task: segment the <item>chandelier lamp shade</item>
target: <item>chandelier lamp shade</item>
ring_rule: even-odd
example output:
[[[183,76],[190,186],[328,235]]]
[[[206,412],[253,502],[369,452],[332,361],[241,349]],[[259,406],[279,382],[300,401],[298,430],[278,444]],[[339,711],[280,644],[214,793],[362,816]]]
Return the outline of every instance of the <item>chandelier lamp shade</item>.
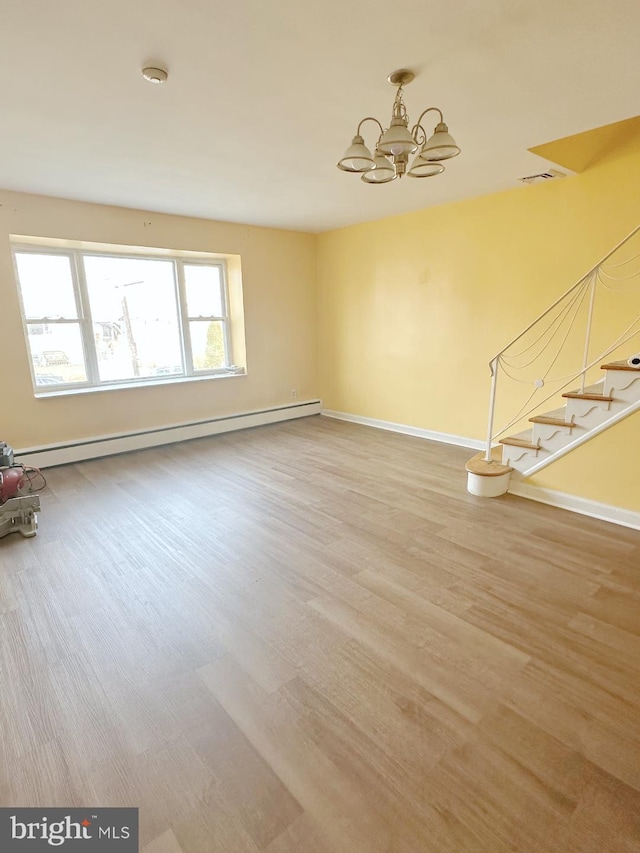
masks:
[[[409,70],[404,69],[389,74],[388,81],[397,88],[390,125],[386,130],[376,118],[370,116],[361,120],[351,144],[337,164],[338,168],[344,171],[360,174],[364,183],[387,183],[406,174],[410,177],[417,178],[431,177],[442,173],[445,168],[441,161],[456,157],[461,151],[450,133],[439,108],[429,107],[423,111],[415,125],[409,131],[409,119],[403,99],[403,87],[412,81],[415,75]],[[365,144],[360,128],[367,122],[374,122],[380,131],[373,153]],[[440,118],[430,137],[421,122],[429,112],[436,112]]]

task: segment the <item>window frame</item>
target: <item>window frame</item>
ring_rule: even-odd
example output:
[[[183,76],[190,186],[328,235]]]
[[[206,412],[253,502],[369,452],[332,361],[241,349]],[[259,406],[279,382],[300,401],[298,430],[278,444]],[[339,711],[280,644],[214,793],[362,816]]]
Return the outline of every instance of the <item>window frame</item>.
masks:
[[[228,291],[226,263],[223,261],[212,263],[204,259],[179,258],[180,262],[176,267],[176,271],[180,304],[180,314],[182,326],[182,338],[185,361],[185,365],[189,371],[189,376],[197,377],[214,373],[227,372],[230,365],[230,353],[232,352],[229,316],[229,295]],[[222,315],[198,316],[191,316],[188,311],[187,292],[185,272],[185,266],[218,266],[220,278]],[[227,363],[225,367],[212,370],[198,369],[194,367],[190,327],[190,321],[223,322],[223,334]]]
[[[11,244],[15,283],[18,293],[27,353],[34,392],[38,396],[49,396],[58,393],[69,393],[137,386],[145,386],[232,375],[237,372],[232,366],[232,347],[227,266],[225,257],[190,257],[180,254],[161,253],[155,254],[151,251],[131,252],[101,250],[97,248],[70,248],[15,241]],[[176,317],[180,338],[182,373],[107,380],[100,380],[98,353],[95,345],[94,328],[83,257],[99,257],[170,262],[172,266]],[[27,317],[16,257],[21,254],[59,255],[69,258],[71,276],[77,315],[75,319],[54,319],[46,317]],[[66,324],[79,326],[86,377],[85,381],[58,383],[51,385],[38,384],[29,337],[29,325],[43,325]],[[189,317],[184,265],[190,266],[197,265],[219,268],[222,316]],[[189,324],[191,320],[223,323],[226,364],[218,369],[194,369],[191,337]]]

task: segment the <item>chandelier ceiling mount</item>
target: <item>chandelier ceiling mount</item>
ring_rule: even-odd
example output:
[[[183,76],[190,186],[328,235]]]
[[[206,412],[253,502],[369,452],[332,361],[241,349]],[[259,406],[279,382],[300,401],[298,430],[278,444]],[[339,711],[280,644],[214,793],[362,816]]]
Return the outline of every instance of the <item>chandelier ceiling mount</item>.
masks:
[[[405,69],[400,69],[389,74],[387,79],[390,84],[396,87],[405,86],[412,82],[415,78],[415,74],[411,70]]]

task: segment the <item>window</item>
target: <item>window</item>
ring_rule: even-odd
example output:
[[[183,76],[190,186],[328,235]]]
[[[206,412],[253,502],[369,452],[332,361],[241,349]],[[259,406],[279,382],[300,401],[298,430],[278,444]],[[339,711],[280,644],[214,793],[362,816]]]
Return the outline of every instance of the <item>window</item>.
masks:
[[[115,254],[77,249],[70,250],[30,245],[15,245],[14,255],[35,390],[42,392],[135,383],[160,382],[170,378],[227,374],[242,371],[232,365],[226,265],[224,259],[186,259],[178,257]]]

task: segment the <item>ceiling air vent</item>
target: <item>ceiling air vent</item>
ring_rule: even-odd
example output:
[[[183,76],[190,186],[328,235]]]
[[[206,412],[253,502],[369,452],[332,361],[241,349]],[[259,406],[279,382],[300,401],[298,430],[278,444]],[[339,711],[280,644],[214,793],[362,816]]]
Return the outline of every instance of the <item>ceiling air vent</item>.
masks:
[[[541,183],[547,181],[566,177],[566,174],[558,170],[551,169],[545,172],[520,178],[519,181],[525,184]]]

